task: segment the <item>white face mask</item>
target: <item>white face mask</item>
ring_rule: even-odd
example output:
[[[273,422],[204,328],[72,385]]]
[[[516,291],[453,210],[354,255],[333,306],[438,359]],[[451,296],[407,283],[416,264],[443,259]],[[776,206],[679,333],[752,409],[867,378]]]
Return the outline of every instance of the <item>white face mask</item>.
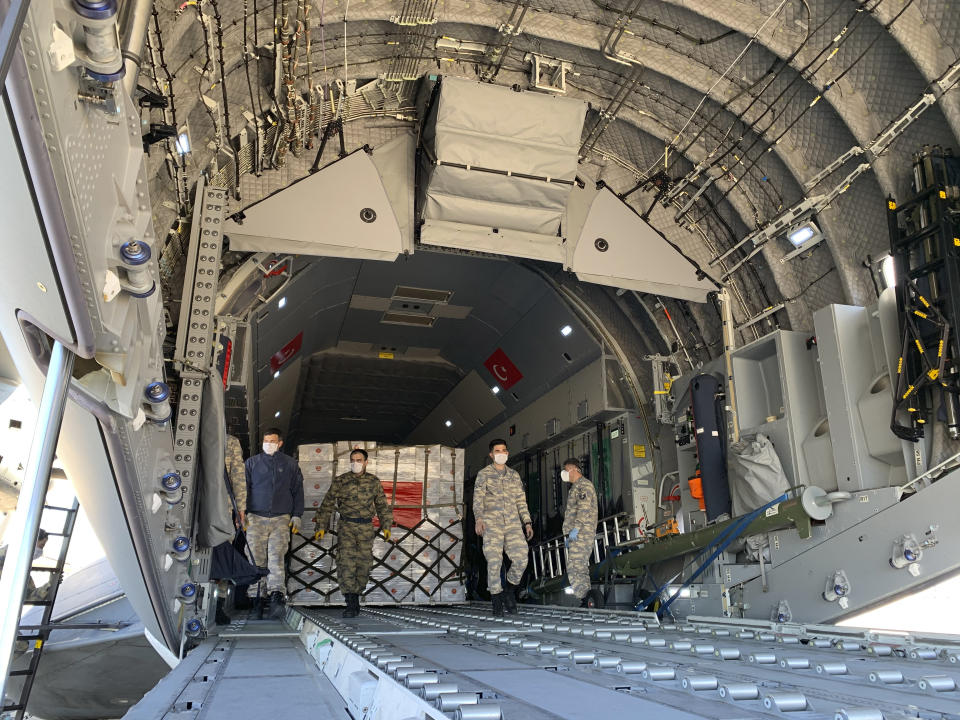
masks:
[[[504,453],[495,453],[494,456],[494,462],[497,464],[502,465],[506,463],[508,459],[508,454]]]
[[[571,478],[568,470],[564,469],[560,472],[561,481],[566,482],[571,482]]]
[[[361,474],[363,471],[363,463],[354,461],[350,463],[351,471],[355,474]]]
[[[279,443],[272,443],[264,442],[262,446],[264,453],[268,455],[273,455],[278,451],[279,447]]]

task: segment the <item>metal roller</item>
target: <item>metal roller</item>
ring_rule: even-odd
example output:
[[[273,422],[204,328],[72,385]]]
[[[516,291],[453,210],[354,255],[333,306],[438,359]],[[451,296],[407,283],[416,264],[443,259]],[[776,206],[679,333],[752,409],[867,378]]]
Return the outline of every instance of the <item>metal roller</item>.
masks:
[[[847,640],[842,640],[836,644],[837,649],[844,651],[859,651],[863,649],[860,643],[855,641]]]
[[[378,668],[385,669],[389,663],[394,663],[399,664],[404,660],[400,656],[392,655],[379,655],[375,660]],[[375,659],[372,656],[371,659]]]
[[[776,664],[776,657],[774,653],[754,653],[748,656],[748,662],[755,664]]]
[[[767,632],[757,634],[757,639],[762,642],[773,642],[777,639],[775,634]]]
[[[556,647],[553,651],[553,655],[558,658],[570,658],[575,650],[571,648]]]
[[[539,648],[541,642],[534,640],[524,640],[521,644],[521,648],[525,650],[535,650]]]
[[[427,668],[413,666],[415,667],[398,667],[396,672],[392,675],[397,678],[397,682],[402,682],[406,679],[407,675],[418,675],[427,672]]]
[[[694,691],[717,690],[719,683],[715,676],[699,675],[697,676],[687,676],[681,679],[682,688]]]
[[[665,638],[648,638],[646,644],[648,647],[655,648],[666,648],[667,643]]]
[[[719,690],[720,697],[726,699],[734,701],[749,700],[756,700],[759,696],[759,689],[755,684],[749,683],[734,683],[721,686]]]
[[[646,680],[657,681],[674,680],[676,676],[676,670],[672,667],[649,667],[642,672],[642,677]]]
[[[733,647],[722,647],[724,648],[719,648],[714,652],[715,656],[723,660],[732,660],[739,659],[741,656],[740,649]]]
[[[630,634],[626,632],[615,632],[611,635],[613,640],[619,642],[625,642],[629,641]]]
[[[807,658],[785,657],[781,659],[779,663],[782,668],[789,669],[810,669],[810,660]]]
[[[458,720],[502,720],[502,711],[498,704],[474,704],[462,705],[457,709],[454,717]]]
[[[525,639],[521,637],[513,637],[509,639],[508,644],[512,647],[520,647]]]
[[[444,712],[451,712],[456,710],[463,705],[474,705],[478,703],[479,699],[479,694],[475,692],[456,692],[443,694],[436,698],[435,704],[438,709]]]
[[[928,660],[937,659],[937,651],[933,648],[916,648],[911,650],[909,654],[911,659]]]
[[[631,644],[646,645],[648,641],[647,634],[631,634],[629,637],[629,641]]]
[[[828,638],[814,638],[811,643],[814,647],[819,648],[829,648],[833,646],[833,642]]]
[[[679,651],[688,651],[692,649],[692,643],[689,641],[674,641],[670,646],[672,650]]]
[[[902,672],[895,670],[884,670],[880,671],[873,671],[868,674],[868,680],[873,683],[894,684],[904,683],[904,678]]]
[[[641,673],[647,669],[647,663],[642,661],[621,661],[617,666],[617,671],[624,674],[637,674]]]
[[[766,695],[763,700],[763,704],[766,709],[775,710],[782,712],[793,712],[806,710],[808,705],[805,697],[802,693],[784,692],[777,692]]]
[[[870,654],[883,657],[891,656],[893,652],[892,646],[884,644],[875,644],[867,647],[867,652]]]
[[[843,675],[848,673],[848,669],[845,663],[841,662],[830,662],[828,663],[821,663],[816,665],[816,672],[820,674],[835,675]]]
[[[927,676],[920,679],[917,685],[920,690],[928,692],[947,692],[955,690],[957,687],[956,681],[951,677],[945,676]]]
[[[617,667],[620,663],[622,659],[618,656],[598,656],[594,658],[593,663],[594,667],[601,668],[610,668]]]
[[[404,679],[404,683],[407,688],[414,689],[419,689],[425,685],[438,683],[438,675],[433,672],[424,672],[422,673],[409,673]]]
[[[433,701],[443,694],[454,693],[458,693],[459,689],[457,685],[453,683],[441,683],[437,683],[425,685],[420,688],[420,696],[427,701]]]
[[[842,708],[838,709],[835,715],[835,720],[884,720],[884,715],[879,709],[873,708]]]
[[[544,644],[539,645],[539,652],[542,654],[552,654],[557,647],[556,645]]]
[[[574,651],[572,654],[572,658],[575,664],[592,664],[596,657],[596,653],[589,651]]]

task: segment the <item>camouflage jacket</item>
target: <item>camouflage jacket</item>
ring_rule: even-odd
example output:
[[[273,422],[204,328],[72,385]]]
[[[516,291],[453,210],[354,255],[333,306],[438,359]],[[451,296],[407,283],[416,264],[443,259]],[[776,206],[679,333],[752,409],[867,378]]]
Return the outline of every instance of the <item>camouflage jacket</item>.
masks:
[[[225,454],[225,466],[237,506],[240,510],[245,511],[247,499],[246,476],[240,441],[235,436],[227,435]]]
[[[591,538],[595,535],[598,519],[598,505],[596,492],[591,481],[582,476],[579,480],[570,484],[563,524],[563,535],[567,534],[574,528],[579,528],[578,540],[587,537]]]
[[[503,472],[498,471],[493,464],[489,464],[478,472],[474,492],[473,511],[476,518],[481,519],[488,525],[506,526],[508,522],[514,522],[519,519],[523,524],[530,523],[531,519],[526,502],[525,493],[519,474],[507,466]]]
[[[372,518],[375,513],[379,519],[381,528],[389,528],[393,521],[392,511],[388,503],[380,480],[374,475],[367,472],[358,475],[348,472],[335,477],[315,516],[315,522],[318,529],[327,529],[334,508],[341,516],[351,518]]]

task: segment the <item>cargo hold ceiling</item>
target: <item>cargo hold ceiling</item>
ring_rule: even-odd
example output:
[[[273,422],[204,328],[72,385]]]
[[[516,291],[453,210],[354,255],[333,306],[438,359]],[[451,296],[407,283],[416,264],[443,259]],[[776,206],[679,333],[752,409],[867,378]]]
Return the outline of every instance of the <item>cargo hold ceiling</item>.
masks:
[[[884,197],[908,193],[912,152],[925,143],[957,147],[960,113],[956,68],[960,47],[960,14],[951,0],[529,0],[316,2],[297,0],[255,4],[205,0],[187,3],[159,0],[149,31],[140,83],[172,100],[166,110],[145,110],[152,121],[174,125],[183,141],[151,148],[152,194],[157,222],[172,228],[171,246],[177,246],[178,216],[187,216],[189,184],[201,169],[233,190],[233,211],[252,205],[361,146],[382,147],[399,136],[421,131],[423,106],[416,97],[426,75],[455,76],[588,104],[579,145],[577,175],[589,185],[600,181],[694,263],[716,275],[730,288],[738,325],[773,309],[766,319],[744,329],[741,341],[775,326],[811,329],[811,312],[829,302],[868,303],[875,295],[870,263],[888,251]],[[815,216],[827,240],[787,262],[781,262],[793,248],[782,232],[759,244],[739,242],[817,194],[830,197]],[[692,302],[662,303],[655,285],[645,285],[637,293],[666,335],[675,333],[655,308],[671,308],[677,336],[717,334],[717,317]],[[344,302],[344,278],[323,277],[318,288],[320,302]],[[926,95],[933,99],[911,123],[893,124]],[[321,201],[316,212],[317,232],[325,229]],[[616,302],[634,303],[630,292]]]
[[[256,310],[252,318],[254,348],[253,383],[260,428],[276,425],[289,431],[294,441],[368,438],[402,442],[453,391],[470,394],[469,411],[437,422],[436,440],[456,444],[502,412],[518,410],[601,356],[601,346],[541,274],[514,261],[425,251],[394,262],[325,258],[302,264],[289,284]]]

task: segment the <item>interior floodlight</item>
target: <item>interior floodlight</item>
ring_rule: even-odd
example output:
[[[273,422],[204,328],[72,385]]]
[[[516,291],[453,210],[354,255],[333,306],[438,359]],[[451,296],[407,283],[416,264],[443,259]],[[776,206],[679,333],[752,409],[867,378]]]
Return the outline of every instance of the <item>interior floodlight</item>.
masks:
[[[791,230],[788,234],[788,239],[794,247],[799,248],[810,240],[819,233],[819,230],[813,222],[807,222]]]
[[[445,421],[445,426],[449,428],[450,427],[453,425],[452,421],[448,419],[448,420]]]
[[[278,309],[281,309],[285,307],[286,303],[286,297],[284,296],[279,299],[278,304]]]
[[[281,415],[280,411],[276,411],[274,417],[277,418]]]
[[[787,233],[787,238],[794,248],[793,250],[780,259],[781,264],[811,249],[824,240],[824,236],[816,222],[812,220],[808,220],[791,228]]]
[[[278,370],[274,372],[273,377],[275,379],[279,377],[280,375],[280,371]]]
[[[896,276],[893,256],[887,255],[881,262],[881,271],[885,288],[894,287],[896,284]]]
[[[499,393],[500,392],[500,388],[498,385],[494,385],[491,389],[492,393],[495,395]]]
[[[561,335],[565,337],[570,335],[571,334],[573,329],[570,325],[565,325],[560,329]]]
[[[181,155],[189,154],[191,150],[189,138],[187,132],[182,132],[178,134],[175,144],[177,152]]]

